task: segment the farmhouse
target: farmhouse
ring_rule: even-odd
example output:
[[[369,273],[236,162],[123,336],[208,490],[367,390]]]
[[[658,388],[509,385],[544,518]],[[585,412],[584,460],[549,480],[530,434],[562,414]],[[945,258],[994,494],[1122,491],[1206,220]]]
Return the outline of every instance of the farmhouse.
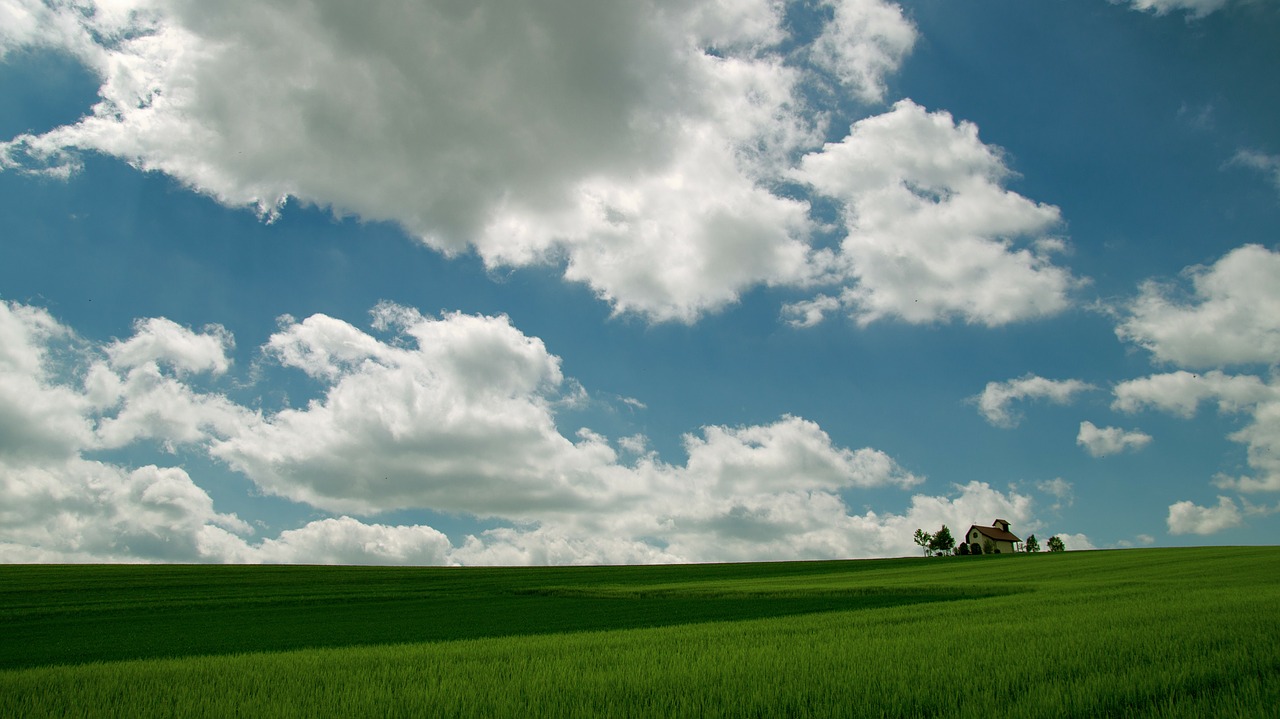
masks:
[[[989,540],[996,553],[1012,553],[1016,551],[1016,545],[1020,544],[1022,540],[1009,531],[1010,524],[1007,520],[995,519],[992,526],[971,525],[963,541],[973,545],[984,546]]]

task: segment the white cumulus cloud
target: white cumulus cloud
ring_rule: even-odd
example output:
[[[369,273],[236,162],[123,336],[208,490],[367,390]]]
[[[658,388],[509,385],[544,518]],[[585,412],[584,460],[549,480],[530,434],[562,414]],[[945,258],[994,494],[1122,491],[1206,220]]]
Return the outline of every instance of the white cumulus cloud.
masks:
[[[13,457],[66,459],[92,441],[92,425],[83,415],[90,407],[87,399],[58,381],[54,359],[50,356],[53,347],[70,339],[72,333],[56,321],[46,310],[0,300],[0,455]]]
[[[1172,534],[1186,534],[1209,535],[1243,524],[1238,505],[1228,497],[1218,496],[1218,506],[1206,507],[1197,505],[1190,501],[1181,501],[1169,506],[1167,521],[1168,531]]]
[[[1219,413],[1247,415],[1252,421],[1229,435],[1228,439],[1246,445],[1248,465],[1254,470],[1254,476],[1231,477],[1223,474],[1216,477],[1213,482],[1221,488],[1245,492],[1280,491],[1280,388],[1273,377],[1269,383],[1253,375],[1229,375],[1217,370],[1202,374],[1195,374],[1184,371],[1154,375],[1121,383],[1114,388],[1113,408],[1124,412],[1136,412],[1145,408],[1154,408],[1187,418],[1192,417],[1202,402],[1216,402]]]
[[[806,61],[777,49],[786,36],[783,4],[774,0],[674,3],[652,0],[550,1],[516,7],[494,0],[459,3],[391,0],[372,10],[336,0],[271,3],[241,1],[195,4],[178,0],[79,0],[71,4],[10,0],[1,5],[0,51],[42,45],[72,52],[100,77],[99,102],[75,123],[0,143],[0,167],[65,176],[80,167],[79,152],[98,152],[162,173],[227,205],[255,208],[267,220],[284,211],[289,199],[372,221],[392,221],[446,255],[475,250],[489,267],[562,266],[566,280],[584,283],[615,309],[656,320],[691,322],[758,285],[803,285],[811,277],[808,204],[770,191],[796,154],[817,144],[825,116],[806,105],[798,89],[818,65],[859,96],[875,100],[914,42],[915,30],[897,5],[880,0],[840,0]]]
[[[1075,498],[1073,484],[1060,477],[1054,479],[1039,481],[1035,485],[1038,490],[1055,498],[1056,502],[1047,509],[1056,512],[1063,508],[1073,506]]]
[[[803,300],[788,304],[783,307],[782,314],[787,323],[793,327],[800,328],[813,327],[823,322],[827,315],[842,308],[842,304],[839,298],[825,295],[819,295],[809,300]]]
[[[1065,245],[1049,233],[1060,221],[1058,208],[1040,204],[1001,187],[1009,173],[998,151],[980,141],[975,124],[955,121],[948,112],[931,112],[905,99],[888,112],[856,122],[844,139],[803,157],[792,177],[843,203],[847,235],[825,269],[845,284],[840,299],[862,325],[887,317],[914,323],[929,323],[958,318],[971,323],[994,326],[1056,314],[1069,306],[1069,291],[1080,282],[1067,270],[1052,263],[1053,258]],[[802,324],[814,324],[823,305],[798,305]]]
[[[852,515],[842,494],[875,487],[911,488],[923,481],[880,450],[841,448],[816,423],[790,415],[765,425],[703,427],[683,438],[688,459],[682,464],[663,463],[639,436],[617,440],[633,459],[623,463],[609,439],[583,428],[569,440],[559,430],[554,412],[564,381],[559,358],[503,318],[452,313],[428,318],[409,308],[386,304],[375,307],[372,323],[382,338],[322,314],[299,321],[286,318],[263,347],[264,356],[321,382],[322,395],[302,408],[260,413],[203,388],[228,368],[231,337],[219,327],[196,332],[160,318],[137,321],[134,336],[93,348],[43,310],[6,302],[0,309],[0,333],[7,339],[0,360],[0,424],[25,426],[24,443],[0,445],[0,541],[7,559],[18,561],[194,561],[448,564],[643,562],[882,555],[896,552],[909,535],[894,538],[875,514]],[[133,447],[143,440],[210,453],[270,492],[334,512],[421,508],[489,517],[512,523],[468,538],[455,545],[431,526],[381,524],[344,514],[261,538],[238,516],[216,510],[209,494],[181,467],[125,467],[84,458],[85,451]],[[976,485],[936,506],[992,502],[1005,514],[1014,514],[1020,501]],[[78,347],[66,357],[54,351],[61,344]]]
[[[1181,371],[1159,374],[1118,383],[1113,389],[1114,399],[1112,408],[1125,412],[1136,412],[1146,406],[1190,418],[1204,401],[1216,401],[1220,412],[1238,412],[1261,401],[1275,396],[1275,391],[1259,378],[1251,375],[1230,375],[1216,370],[1205,373]]]
[[[558,358],[550,354],[540,340],[521,334],[506,318],[452,314],[430,319],[405,308],[384,306],[377,311],[381,321],[411,343],[402,347],[382,342],[339,320],[319,315],[283,328],[266,345],[282,361],[329,381],[324,396],[303,408],[282,410],[212,445],[211,452],[248,476],[268,492],[337,512],[370,512],[412,506],[485,515],[519,516],[537,509],[582,507],[593,494],[608,493],[609,472],[596,471],[613,463],[615,452],[598,437],[585,433],[575,443],[558,433],[550,403],[563,379]],[[340,353],[362,347],[365,355],[358,363]]]
[[[113,365],[122,368],[133,368],[152,362],[168,364],[178,373],[207,371],[217,375],[226,372],[230,364],[228,353],[235,345],[229,332],[219,326],[206,327],[203,333],[197,333],[165,318],[148,318],[135,324],[134,335],[127,340],[114,342],[105,350]]]
[[[1081,421],[1076,443],[1084,448],[1091,456],[1098,457],[1111,455],[1130,450],[1141,449],[1151,442],[1152,436],[1137,430],[1126,430],[1116,427],[1099,427],[1088,421]]]
[[[1244,444],[1247,449],[1247,462],[1255,471],[1254,476],[1230,477],[1226,475],[1215,476],[1214,483],[1217,487],[1249,493],[1267,491],[1280,493],[1280,397],[1280,391],[1275,391],[1271,400],[1257,404],[1251,411],[1253,422],[1227,436],[1231,440]]]
[[[1203,17],[1226,6],[1229,0],[1128,0],[1132,7],[1138,10],[1151,11],[1158,15],[1176,11],[1184,11],[1193,17]],[[1111,0],[1114,2],[1122,0]]]
[[[164,358],[174,370],[193,364],[211,371],[219,365],[216,351],[190,353],[179,348],[211,348],[222,336],[200,336],[162,321],[137,323],[135,337],[95,351],[43,309],[0,301],[0,556],[9,561],[195,561],[202,558],[197,537],[207,528],[248,533],[250,527],[233,514],[216,511],[209,495],[182,468],[151,465],[132,468],[85,458],[85,452],[116,445],[110,438],[128,435],[121,445],[143,437],[163,437],[165,441],[197,442],[208,434],[195,428],[212,420],[204,399],[223,410],[230,405],[219,397],[202,398],[171,376],[162,374],[156,360]],[[124,347],[123,377],[109,365],[112,350]],[[156,326],[169,338],[182,337],[191,342],[152,343]],[[237,407],[232,413],[238,421],[242,411]],[[92,363],[83,374],[76,369]]]
[[[915,28],[905,19],[900,6],[873,0],[825,0],[824,4],[833,10],[833,18],[814,43],[812,52],[816,62],[829,70],[846,86],[865,102],[876,102],[882,100],[885,92],[884,77],[896,69],[914,45],[917,35]]]
[[[372,312],[375,335],[327,315],[284,321],[263,346],[264,357],[319,381],[321,394],[303,407],[254,412],[207,388],[218,379],[231,339],[221,329],[198,332],[161,320],[139,320],[133,337],[94,347],[41,310],[7,303],[0,314],[0,331],[7,339],[0,364],[0,388],[17,388],[12,396],[0,393],[0,422],[28,421],[30,436],[49,438],[40,450],[0,444],[0,547],[9,561],[162,561],[452,564],[609,563],[860,557],[911,554],[913,529],[947,523],[957,531],[998,516],[1034,529],[1031,498],[975,482],[943,495],[916,493],[901,514],[851,509],[851,498],[870,488],[912,489],[924,480],[876,448],[844,448],[813,421],[788,415],[766,425],[706,425],[684,436],[685,462],[664,463],[642,437],[607,438],[585,428],[566,438],[556,422],[557,397],[566,384],[558,360],[539,339],[522,334],[507,318],[448,313],[430,318],[413,309],[384,303]],[[144,440],[208,454],[246,475],[262,489],[335,514],[262,538],[241,517],[216,509],[210,495],[183,467],[123,466],[87,459],[84,454],[105,447],[132,448]],[[380,524],[363,515],[414,507],[490,518],[501,526],[453,542],[431,526]],[[79,347],[65,358],[53,350],[61,343]]]
[[[560,528],[543,526],[532,529],[498,528],[485,531],[478,536],[468,536],[462,545],[453,549],[450,556],[454,562],[465,565],[510,566],[535,565],[584,565],[677,563],[690,561],[685,557],[678,556],[646,542],[626,537],[591,535]]]
[[[919,553],[920,548],[911,541],[916,527],[929,532],[936,531],[945,523],[954,537],[962,537],[972,524],[989,526],[995,518],[1005,519],[1011,523],[1011,531],[1022,537],[1039,529],[1039,524],[1034,517],[1034,503],[1031,497],[1014,491],[1002,492],[983,482],[974,481],[962,486],[956,485],[952,495],[914,495],[906,512],[900,515],[881,515],[871,512],[856,518],[855,526],[878,537],[885,550],[879,556],[905,556]],[[868,541],[860,536],[859,541]]]
[[[772,425],[731,428],[713,426],[704,428],[702,437],[690,435],[685,436],[685,447],[690,459],[682,471],[692,480],[707,484],[713,490],[731,494],[790,489],[835,489],[843,487],[869,487],[895,484],[906,487],[919,483],[919,479],[904,471],[884,453],[870,449],[854,451],[834,447],[829,437],[816,423],[795,417],[786,417]]]
[[[1251,363],[1280,363],[1280,254],[1257,245],[1245,245],[1233,250],[1210,266],[1191,266],[1182,272],[1191,285],[1189,296],[1171,284],[1149,281],[1143,284],[1139,296],[1123,306],[1116,334],[1120,339],[1132,342],[1151,352],[1155,359],[1186,367],[1207,367]]]
[[[1264,174],[1280,192],[1280,155],[1271,155],[1255,150],[1240,150],[1231,161],[1235,164],[1254,169]]]
[[[1057,536],[1063,540],[1065,549],[1074,551],[1087,550],[1092,550],[1097,548],[1084,533],[1073,533],[1071,534],[1058,534]]]
[[[181,468],[150,465],[131,470],[111,464],[77,458],[35,463],[23,462],[0,456],[0,555],[8,562],[106,561],[111,562],[159,561],[182,562],[205,560],[198,541],[205,530],[248,532],[250,527],[233,514],[215,512],[212,498]]]
[[[1009,173],[997,150],[979,141],[976,126],[903,100],[887,112],[854,124],[845,140],[819,148],[828,114],[810,105],[801,89],[825,74],[866,102],[880,102],[917,34],[899,6],[884,0],[828,0],[831,16],[806,51],[783,54],[785,7],[771,0],[669,4],[657,0],[539,3],[514,9],[494,0],[459,4],[394,0],[368,12],[334,0],[193,4],[176,0],[104,0],[51,5],[10,0],[3,50],[43,44],[72,52],[100,77],[99,102],[75,123],[0,143],[0,168],[65,175],[77,169],[79,152],[100,152],[167,175],[230,206],[252,207],[269,220],[285,210],[289,199],[365,219],[390,221],[444,254],[475,251],[489,267],[557,266],[569,281],[584,283],[618,313],[634,313],[653,321],[691,322],[734,302],[751,287],[837,285],[837,292],[783,310],[798,325],[816,324],[836,300],[862,324],[890,317],[920,324],[954,319],[990,326],[1043,317],[1062,311],[1079,280],[1053,261],[1066,245],[1052,235],[1060,212],[1003,188]],[[783,180],[798,180],[843,203],[848,236],[837,251],[814,250],[809,202],[774,192]]]
[[[1093,385],[1077,379],[1053,380],[1030,374],[1022,377],[1002,382],[989,382],[981,393],[971,399],[978,404],[979,411],[990,424],[1000,427],[1011,428],[1020,423],[1022,415],[1013,408],[1015,402],[1042,399],[1058,404],[1068,404],[1077,393],[1096,389]]]
[[[282,531],[277,538],[267,538],[256,544],[248,543],[239,536],[215,526],[206,526],[198,539],[203,554],[218,561],[240,563],[286,563],[377,565],[436,565],[449,564],[450,542],[444,534],[428,526],[368,524],[347,516],[312,521],[297,529]]]

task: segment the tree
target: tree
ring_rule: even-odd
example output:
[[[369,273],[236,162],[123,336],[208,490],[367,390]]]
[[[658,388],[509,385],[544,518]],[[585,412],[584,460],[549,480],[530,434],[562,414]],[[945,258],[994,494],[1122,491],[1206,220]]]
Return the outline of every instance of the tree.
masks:
[[[933,541],[933,536],[919,528],[915,531],[914,542],[923,548],[926,556],[930,556],[932,551],[930,546]]]
[[[958,545],[957,550],[957,554],[962,556],[966,556],[971,554],[970,545],[963,542]]]
[[[985,554],[993,554],[997,553],[996,547],[994,543],[991,539],[983,537],[982,546]]]
[[[983,545],[976,543],[970,543],[970,555],[980,555],[984,554]]]
[[[1034,552],[1040,552],[1040,545],[1034,534],[1028,536],[1025,542],[1025,551],[1029,553]]]
[[[929,543],[929,549],[938,554],[950,555],[955,547],[955,541],[947,526],[943,524],[938,532],[934,534]]]
[[[1049,538],[1047,542],[1047,547],[1049,552],[1061,552],[1065,551],[1065,543],[1056,535]]]

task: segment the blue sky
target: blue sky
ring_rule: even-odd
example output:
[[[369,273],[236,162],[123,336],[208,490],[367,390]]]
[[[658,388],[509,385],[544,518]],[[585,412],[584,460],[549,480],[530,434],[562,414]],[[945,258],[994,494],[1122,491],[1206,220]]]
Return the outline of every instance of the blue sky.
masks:
[[[385,3],[366,13],[339,2],[193,4],[155,0],[0,3],[0,557],[7,561],[175,561],[513,564],[763,560],[909,555],[913,531],[1008,519],[1019,536],[1063,536],[1069,548],[1275,543],[1280,519],[1280,129],[1279,6],[1266,0],[914,2],[546,3],[516,11],[504,3]]]

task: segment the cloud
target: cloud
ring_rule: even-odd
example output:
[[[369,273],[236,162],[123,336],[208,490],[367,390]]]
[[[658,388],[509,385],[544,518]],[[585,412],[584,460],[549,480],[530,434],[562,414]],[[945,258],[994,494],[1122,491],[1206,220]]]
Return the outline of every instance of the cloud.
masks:
[[[1060,534],[1056,535],[1063,541],[1065,549],[1073,551],[1093,550],[1097,548],[1084,533],[1075,533],[1073,534]]]
[[[53,354],[57,346],[66,344],[73,335],[45,310],[0,300],[0,456],[30,460],[70,458],[81,447],[92,442],[92,425],[84,416],[89,407],[87,399],[58,381]]]
[[[881,518],[870,512],[859,518],[861,526],[879,526],[878,532],[885,545],[894,547],[893,555],[902,556],[920,553],[920,549],[912,541],[915,527],[935,532],[942,524],[946,524],[955,536],[962,536],[973,523],[985,525],[995,518],[1003,518],[1011,522],[1012,531],[1024,537],[1024,531],[1034,531],[1039,527],[1033,516],[1034,503],[1030,497],[1013,491],[1002,492],[993,488],[987,483],[974,481],[962,486],[955,485],[955,496],[914,495],[907,511],[901,515],[887,515]]]
[[[1265,174],[1280,192],[1280,155],[1270,155],[1254,150],[1241,150],[1232,158],[1232,163],[1257,170]]]
[[[448,565],[451,544],[444,534],[428,526],[368,524],[347,516],[310,521],[301,528],[283,531],[277,538],[267,538],[256,544],[249,544],[239,537],[217,527],[205,527],[199,538],[201,553],[223,562],[244,563],[286,563],[373,565]]]
[[[216,375],[226,372],[230,364],[228,353],[235,345],[229,332],[217,325],[207,327],[203,333],[196,333],[165,318],[149,318],[135,323],[133,336],[127,340],[114,342],[106,350],[113,367],[133,368],[152,362],[168,364],[179,373],[208,371]]]
[[[1227,437],[1233,441],[1246,444],[1248,465],[1255,470],[1255,476],[1232,477],[1220,475],[1214,479],[1214,485],[1224,489],[1233,489],[1240,492],[1280,492],[1280,399],[1274,385],[1272,398],[1252,408],[1252,422]]]
[[[731,428],[712,425],[684,438],[689,460],[683,465],[668,465],[647,454],[628,470],[633,494],[617,497],[603,512],[552,514],[534,526],[499,528],[469,538],[450,556],[464,564],[695,562],[897,555],[910,545],[910,529],[901,538],[894,535],[902,518],[889,517],[893,530],[880,525],[885,520],[873,514],[852,516],[840,491],[880,486],[912,487],[922,481],[881,452],[869,449],[853,451],[836,447],[814,423],[788,416],[770,425]],[[986,487],[974,487],[960,506],[988,501],[994,498]]]
[[[648,509],[651,519],[642,512],[619,518],[631,528],[618,534],[624,537],[652,536],[660,540],[664,553],[683,561],[731,561],[906,556],[919,552],[911,539],[916,528],[935,528],[945,523],[959,533],[973,523],[987,521],[992,517],[1008,517],[1013,523],[1031,522],[1031,499],[1020,494],[999,492],[985,483],[977,482],[955,487],[950,495],[914,494],[902,513],[852,512],[838,493],[827,491],[793,491],[730,495],[705,494],[694,484],[695,493],[682,495]]]
[[[267,353],[326,382],[325,395],[303,408],[282,410],[211,445],[211,453],[247,475],[265,491],[331,511],[367,513],[408,506],[517,517],[546,507],[581,508],[593,493],[608,493],[607,477],[597,470],[613,463],[614,453],[602,439],[588,434],[575,443],[558,434],[550,404],[563,380],[559,358],[550,354],[540,340],[523,335],[505,318],[451,314],[431,319],[401,307],[383,305],[375,312],[378,324],[397,333],[406,346],[384,343],[341,321],[320,314],[282,328],[267,342]]]
[[[364,332],[345,322],[323,315],[313,315],[300,323],[288,315],[278,318],[283,330],[271,336],[264,349],[266,354],[272,357],[283,366],[300,369],[310,377],[329,380],[337,379],[345,372],[356,370],[367,361],[385,359],[394,355],[394,350],[384,345]]]
[[[150,465],[134,468],[84,458],[87,451],[128,443],[145,436],[192,443],[208,435],[197,428],[210,418],[201,397],[162,372],[158,363],[162,358],[173,371],[193,366],[212,370],[219,366],[217,351],[208,351],[223,335],[198,335],[164,321],[137,323],[135,337],[95,350],[42,309],[0,301],[0,545],[5,561],[194,561],[202,558],[197,539],[207,526],[246,533],[250,527],[233,514],[217,512],[209,495],[181,468]],[[118,360],[127,376],[121,377],[110,363]],[[213,398],[214,407],[225,407],[225,400]]]
[[[216,394],[193,391],[183,380],[193,374],[223,374],[231,362],[226,353],[233,344],[227,331],[214,325],[199,334],[161,317],[136,322],[133,337],[106,345],[95,353],[43,309],[0,301],[0,455],[30,460],[71,458],[86,450],[121,448],[142,439],[158,439],[171,448],[180,444],[197,444],[216,432],[228,433],[243,425],[254,414]]]
[[[833,447],[829,436],[814,422],[788,416],[771,425],[733,428],[713,426],[703,428],[703,436],[685,435],[685,448],[690,458],[681,472],[689,478],[706,484],[712,492],[730,495],[765,491],[831,489],[893,485],[907,487],[920,483],[920,479],[904,471],[885,453],[870,449],[854,451]]]
[[[1128,0],[1134,9],[1153,12],[1158,15],[1176,11],[1185,11],[1189,16],[1198,18],[1206,16],[1226,6],[1229,0]],[[1122,0],[1111,0],[1117,2]]]
[[[682,563],[688,560],[642,541],[621,537],[582,535],[555,528],[540,527],[533,529],[499,528],[485,531],[479,536],[468,536],[462,545],[451,552],[452,561],[465,565],[510,566],[535,565],[584,565]]]
[[[856,122],[844,139],[804,156],[791,177],[842,203],[847,235],[834,255],[822,257],[828,277],[844,283],[839,301],[864,325],[883,318],[896,318],[916,324],[958,319],[972,323],[993,326],[1052,315],[1069,306],[1068,292],[1080,282],[1065,269],[1052,264],[1052,257],[1066,246],[1048,234],[1060,221],[1058,208],[1034,202],[1000,186],[1009,173],[998,151],[982,143],[973,123],[956,123],[948,112],[929,112],[909,100],[902,100],[888,112]],[[823,297],[820,304],[793,305],[801,324],[814,324],[830,307],[830,298]]]
[[[79,24],[72,18],[55,10],[39,0],[10,0],[0,5],[0,59],[15,49],[31,46],[60,46],[70,44],[71,40],[82,32]]]
[[[218,377],[218,352],[178,349],[230,347],[222,331],[197,332],[163,321],[137,321],[133,337],[93,347],[41,310],[7,303],[0,318],[0,333],[23,341],[4,344],[4,381],[24,377],[28,387],[70,399],[40,432],[73,418],[84,429],[51,452],[0,451],[0,545],[12,561],[157,561],[472,564],[674,562],[912,555],[913,529],[946,523],[958,530],[997,515],[1034,529],[1031,498],[974,481],[945,495],[915,493],[902,513],[852,512],[849,499],[870,488],[911,489],[924,481],[879,449],[841,447],[815,422],[789,415],[762,425],[707,425],[684,436],[685,462],[664,463],[639,436],[617,440],[631,461],[623,462],[609,439],[584,428],[568,439],[560,433],[553,410],[564,380],[559,358],[503,318],[450,313],[429,318],[410,308],[383,303],[373,310],[374,335],[322,314],[299,321],[286,318],[263,346],[264,357],[312,377],[322,385],[320,396],[301,408],[258,413],[202,388]],[[237,515],[217,511],[209,494],[181,467],[125,467],[83,458],[101,445],[127,447],[151,438],[205,452],[243,472],[263,489],[337,514],[352,506],[365,515],[388,509],[421,508],[495,518],[502,525],[454,543],[431,526],[382,524],[345,513],[261,538]],[[82,344],[80,353],[63,358],[50,348],[69,341]],[[21,411],[38,394],[25,396],[25,405],[0,404],[0,418]],[[181,342],[153,342],[156,329]],[[83,371],[56,366],[65,359]]]
[[[205,559],[197,540],[208,527],[247,533],[251,528],[233,514],[215,512],[210,496],[194,483],[183,468],[147,466],[130,470],[107,463],[70,459],[60,463],[17,464],[0,463],[4,478],[0,491],[5,509],[0,514],[0,542],[6,562],[170,562],[188,562]]]
[[[1181,501],[1170,505],[1167,520],[1168,531],[1173,535],[1187,534],[1210,535],[1242,524],[1242,517],[1236,504],[1228,497],[1218,496],[1219,504],[1215,507],[1201,507],[1189,501]]]
[[[103,562],[169,561],[442,563],[438,532],[424,528],[392,528],[360,524],[348,518],[318,522],[251,545],[243,537],[254,530],[234,514],[216,511],[211,496],[182,468],[149,465],[133,468],[84,458],[84,454],[102,448],[128,447],[144,439],[202,447],[214,436],[231,434],[255,423],[256,415],[218,395],[203,393],[189,384],[198,374],[221,375],[229,366],[230,335],[218,326],[199,334],[161,317],[135,322],[133,336],[92,349],[43,309],[0,302],[0,453],[0,555],[12,562]],[[424,540],[435,537],[435,550]]]
[[[988,422],[997,427],[1012,428],[1020,424],[1021,416],[1010,407],[1014,402],[1032,399],[1045,399],[1056,404],[1068,404],[1075,394],[1094,389],[1092,385],[1077,379],[1053,380],[1029,374],[1023,377],[1003,382],[989,382],[981,393],[970,400],[977,403],[980,412]]]
[[[782,315],[788,324],[793,327],[800,328],[813,327],[823,322],[828,314],[840,309],[842,304],[839,298],[824,295],[819,295],[810,300],[804,300],[784,305]]]
[[[1259,516],[1264,517],[1280,513],[1280,504],[1269,506],[1265,504],[1255,504],[1249,501],[1246,498],[1240,497],[1243,513],[1247,516]]]
[[[833,18],[813,44],[812,53],[815,63],[833,73],[843,85],[849,88],[864,102],[880,102],[886,91],[883,77],[895,71],[914,45],[917,35],[915,28],[904,16],[901,7],[873,0],[827,0],[823,3],[833,9]]]
[[[1189,266],[1182,274],[1191,282],[1191,294],[1184,298],[1173,285],[1149,281],[1142,284],[1139,296],[1123,306],[1116,334],[1123,341],[1130,341],[1150,351],[1157,360],[1185,367],[1205,367],[1252,363],[1280,363],[1280,254],[1256,245],[1245,245],[1231,251],[1211,266]]]
[[[1074,493],[1072,483],[1059,477],[1049,480],[1038,481],[1035,486],[1038,490],[1052,496],[1057,500],[1049,509],[1054,512],[1060,511],[1064,507],[1071,507],[1074,503]]]
[[[914,40],[915,30],[896,5],[878,0],[840,1],[811,54],[783,55],[784,7],[773,0],[668,4],[654,1],[550,2],[516,8],[491,0],[460,5],[397,0],[368,13],[326,0],[281,4],[237,2],[195,5],[175,0],[83,2],[50,6],[28,0],[9,4],[0,50],[43,44],[72,52],[100,77],[99,102],[76,123],[0,143],[0,167],[65,176],[79,168],[79,152],[98,152],[162,173],[229,206],[253,207],[267,220],[280,215],[290,199],[373,221],[393,221],[429,246],[449,255],[475,250],[488,267],[562,266],[566,280],[585,283],[616,310],[656,320],[689,322],[736,301],[743,290],[760,285],[804,285],[811,275],[808,204],[771,192],[795,154],[819,142],[825,116],[806,105],[799,88],[820,65],[863,98],[878,99]]]
[[[0,143],[0,167],[65,175],[77,169],[79,151],[101,152],[167,175],[227,205],[252,207],[269,220],[284,210],[289,199],[370,220],[390,221],[444,254],[475,251],[489,268],[556,265],[567,280],[586,284],[616,312],[687,324],[737,301],[743,292],[762,285],[807,290],[824,283],[839,290],[783,310],[799,326],[815,324],[838,303],[864,324],[889,317],[922,324],[954,319],[994,326],[1062,312],[1079,280],[1053,260],[1066,246],[1051,235],[1060,211],[1002,188],[1009,173],[997,151],[978,140],[976,127],[903,100],[886,113],[854,123],[845,139],[815,151],[825,132],[826,112],[810,105],[803,90],[828,75],[866,103],[883,100],[886,76],[897,69],[916,40],[916,30],[897,5],[879,0],[830,0],[831,16],[806,51],[784,54],[785,12],[778,2],[659,4],[652,2],[542,3],[516,11],[492,0],[459,6],[402,0],[368,13],[320,0],[282,5],[200,4],[156,0],[60,6],[21,4],[5,47],[45,44],[69,50],[101,77],[100,102],[77,123]],[[848,236],[836,252],[812,247],[809,203],[774,191],[782,182],[798,180],[843,203]]]
[[[429,319],[408,308],[382,304],[375,311],[375,326],[396,335],[384,342],[342,321],[322,315],[286,324],[266,342],[266,353],[284,365],[296,367],[324,383],[323,396],[298,409],[285,409],[211,440],[210,452],[246,475],[266,491],[330,511],[368,513],[414,506],[529,522],[559,520],[581,512],[614,513],[655,511],[672,497],[682,504],[800,491],[835,491],[846,488],[913,485],[920,481],[879,450],[838,448],[815,423],[788,416],[772,424],[743,427],[708,426],[683,438],[689,461],[683,466],[667,465],[644,453],[644,441],[624,437],[617,446],[639,457],[635,466],[623,464],[608,439],[583,428],[571,440],[562,435],[553,410],[564,382],[559,360],[539,339],[523,335],[507,318],[449,314]]]
[[[12,462],[9,458],[0,458],[0,552],[8,562],[95,561],[120,562],[153,561],[188,562],[205,558],[199,547],[199,536],[208,528],[248,532],[249,526],[233,514],[215,512],[211,497],[193,482],[182,468],[148,465],[131,470],[106,463],[75,458],[37,463]]]
[[[647,405],[643,402],[633,397],[622,397],[621,402],[633,411],[642,411],[648,409]]]
[[[1131,430],[1127,431],[1117,427],[1108,427],[1100,428],[1088,421],[1081,421],[1076,443],[1084,448],[1092,457],[1101,457],[1115,454],[1128,450],[1139,450],[1151,442],[1152,436],[1137,430]]]
[[[1189,419],[1203,401],[1216,401],[1219,413],[1246,414],[1252,422],[1227,436],[1230,440],[1246,445],[1248,465],[1255,470],[1255,477],[1234,477],[1219,475],[1213,481],[1217,487],[1245,492],[1280,491],[1280,389],[1273,378],[1270,383],[1252,375],[1228,375],[1217,370],[1202,374],[1195,374],[1184,371],[1155,375],[1120,383],[1114,389],[1113,409],[1132,413],[1148,407],[1165,411]]]
[[[1121,548],[1131,548],[1135,546],[1149,546],[1154,544],[1155,539],[1152,535],[1146,534],[1136,534],[1132,540],[1124,539],[1116,541],[1116,547]]]
[[[0,445],[0,544],[12,561],[153,561],[405,563],[602,563],[889,556],[912,553],[910,538],[916,526],[973,523],[990,515],[1030,522],[1031,499],[974,482],[947,496],[915,494],[904,514],[852,513],[848,499],[869,488],[911,489],[924,481],[882,451],[840,447],[817,423],[790,415],[762,425],[707,425],[685,435],[683,464],[665,463],[637,436],[616,441],[631,461],[623,462],[609,439],[583,428],[568,439],[560,433],[553,410],[564,380],[559,358],[503,318],[450,313],[431,318],[403,306],[383,304],[373,310],[374,335],[322,314],[299,321],[286,318],[263,346],[263,357],[311,376],[322,385],[320,395],[304,407],[261,414],[206,389],[218,377],[232,339],[218,328],[197,332],[160,319],[138,321],[132,337],[93,347],[42,310],[8,303],[1,310],[0,386],[22,390],[0,403],[0,422],[22,419],[31,435],[50,438],[42,450]],[[212,455],[271,492],[333,512],[421,508],[489,517],[506,524],[453,544],[435,529],[421,525],[385,525],[345,513],[260,539],[242,518],[216,509],[210,496],[182,467],[127,467],[84,458],[85,452],[151,441]],[[67,343],[79,347],[76,353],[54,351]],[[31,414],[40,405],[58,410]]]
[[[1263,400],[1276,397],[1276,391],[1254,375],[1229,375],[1217,370],[1200,374],[1181,371],[1153,375],[1120,383],[1114,387],[1112,409],[1130,413],[1149,407],[1162,410],[1186,418],[1193,416],[1202,401],[1217,400],[1219,412],[1240,412]]]
[[[196,333],[164,318],[153,318],[136,323],[134,336],[125,342],[117,341],[103,348],[108,360],[95,362],[88,367],[84,382],[85,396],[92,404],[97,448],[112,449],[124,447],[141,440],[157,440],[171,452],[179,445],[199,445],[212,436],[226,436],[256,421],[257,414],[228,400],[222,395],[193,389],[187,382],[189,375],[207,373],[214,376],[222,374],[231,363],[225,353],[234,343],[229,333],[220,326],[207,327],[203,333]]]
[[[703,481],[696,472],[677,471],[666,475],[668,494],[652,493],[650,502],[637,504],[631,511],[540,526],[500,528],[470,537],[449,556],[461,564],[587,564],[652,562],[729,561],[906,556],[919,552],[912,539],[915,528],[935,529],[945,523],[957,533],[993,517],[1009,518],[1015,525],[1033,526],[1031,498],[1012,492],[1005,493],[979,481],[956,487],[947,495],[914,494],[902,513],[852,513],[837,493],[826,491],[771,491],[760,494],[725,492],[729,484]]]

